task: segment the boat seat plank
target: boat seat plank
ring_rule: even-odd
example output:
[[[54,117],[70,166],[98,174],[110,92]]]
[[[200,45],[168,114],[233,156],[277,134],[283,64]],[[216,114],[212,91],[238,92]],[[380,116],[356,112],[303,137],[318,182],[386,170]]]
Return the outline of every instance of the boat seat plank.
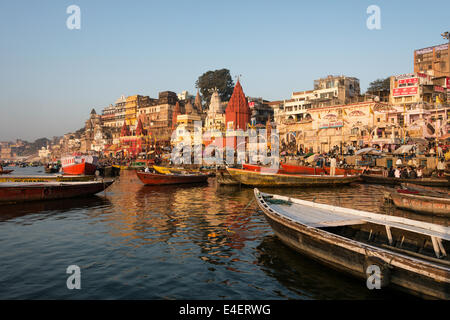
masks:
[[[332,214],[328,211],[314,208],[310,208],[301,206],[295,204],[288,206],[281,204],[274,204],[270,206],[276,211],[283,215],[301,223],[307,226],[312,227],[318,228],[322,227],[341,226],[359,224],[364,223],[364,221],[358,218],[356,220],[354,215],[342,214]]]
[[[261,193],[262,196],[270,196],[274,199],[288,201],[290,205],[276,204],[268,204],[268,207],[290,220],[300,223],[309,227],[316,227],[321,225],[326,226],[330,226],[334,223],[337,225],[345,225],[345,221],[349,222],[359,220],[398,229],[409,231],[426,235],[449,241],[450,241],[450,227],[442,226],[413,220],[405,218],[373,213],[318,203],[297,199],[292,199],[288,197]]]

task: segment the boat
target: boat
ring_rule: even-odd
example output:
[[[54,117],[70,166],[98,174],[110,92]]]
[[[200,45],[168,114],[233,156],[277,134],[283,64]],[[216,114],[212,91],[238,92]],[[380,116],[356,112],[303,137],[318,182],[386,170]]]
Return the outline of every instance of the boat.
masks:
[[[269,172],[255,172],[242,169],[228,168],[227,169],[232,178],[245,185],[254,186],[277,187],[295,187],[299,186],[306,187],[333,186],[350,184],[350,183],[358,181],[359,176],[343,176],[307,175],[289,174]]]
[[[0,173],[0,175],[7,174],[9,174],[15,170],[1,170]]]
[[[206,182],[208,178],[208,175],[202,174],[164,174],[148,172],[136,171],[138,177],[144,185],[169,185],[176,184],[195,183],[199,183]]]
[[[407,189],[408,190],[413,191],[424,194],[431,194],[437,196],[450,196],[450,193],[448,188],[441,188],[437,187],[423,186],[407,182],[409,183],[402,183],[401,186],[403,189]]]
[[[16,183],[19,182],[71,182],[90,181],[94,180],[96,176],[67,176],[59,175],[47,176],[41,175],[43,176],[10,176],[0,177],[0,183],[7,182],[12,182]]]
[[[240,183],[239,181],[233,178],[227,170],[228,169],[217,169],[216,174],[216,180],[219,185],[239,185]]]
[[[93,156],[70,156],[61,158],[62,169],[63,173],[67,175],[94,175],[97,168],[98,157]]]
[[[106,180],[102,181],[72,182],[40,182],[0,183],[0,203],[18,203],[31,201],[48,200],[52,200],[70,198],[93,195],[104,190],[112,184],[114,180]]]
[[[402,189],[398,189],[391,192],[390,197],[397,208],[403,209],[416,212],[450,217],[450,197],[446,194],[439,194],[435,192],[422,192],[415,190]]]
[[[288,197],[264,193],[255,188],[254,193],[258,206],[263,212],[275,235],[286,245],[300,253],[328,266],[364,280],[364,284],[383,288],[389,286],[425,298],[450,299],[450,257],[445,253],[450,251],[450,227],[413,220],[401,217],[384,215],[301,200]],[[379,275],[378,281],[374,281],[374,274]]]
[[[331,170],[330,167],[315,167],[303,166],[293,165],[281,164],[282,169],[285,173],[296,174],[307,174],[314,175],[327,174],[329,175]],[[357,175],[362,173],[362,169],[353,169],[335,168],[335,175]]]
[[[404,178],[386,177],[380,175],[362,174],[361,177],[365,183],[370,183],[374,184],[393,185],[399,185],[402,183],[413,183],[417,185],[435,187],[449,187],[450,183],[447,179],[429,178],[424,178],[408,179]]]
[[[171,167],[165,167],[153,165],[153,169],[159,173],[165,174],[172,173],[200,173],[200,171],[196,169],[175,168]]]

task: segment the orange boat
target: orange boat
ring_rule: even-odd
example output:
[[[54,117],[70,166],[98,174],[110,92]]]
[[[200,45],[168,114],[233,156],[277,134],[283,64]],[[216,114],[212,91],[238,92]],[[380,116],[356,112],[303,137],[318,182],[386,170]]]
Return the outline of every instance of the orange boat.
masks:
[[[61,159],[63,173],[67,175],[94,175],[97,168],[97,161],[98,161],[97,157],[91,156],[68,156],[70,157],[65,157]]]
[[[143,184],[148,185],[167,185],[176,184],[197,183],[206,182],[209,176],[205,174],[163,174],[147,172],[140,172],[136,171],[136,174]]]
[[[274,173],[284,173],[283,171],[285,170],[281,169],[276,169],[269,167],[265,167],[256,165],[246,164],[242,164],[242,168],[245,170],[255,172],[259,172],[264,171]]]

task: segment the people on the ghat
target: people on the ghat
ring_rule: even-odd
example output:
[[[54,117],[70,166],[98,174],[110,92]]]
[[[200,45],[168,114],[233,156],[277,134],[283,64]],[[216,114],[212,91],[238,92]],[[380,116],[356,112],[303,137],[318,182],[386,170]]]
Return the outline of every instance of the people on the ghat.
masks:
[[[395,177],[395,171],[393,167],[391,166],[388,172],[388,177]]]
[[[394,174],[395,178],[400,178],[401,176],[401,172],[398,166],[395,170]]]
[[[409,176],[409,178],[414,179],[418,178],[417,177],[417,174],[413,167],[410,169]]]
[[[422,178],[423,176],[422,168],[420,167],[418,167],[417,172],[417,178]]]
[[[400,174],[400,178],[401,178],[405,179],[409,177],[408,173],[407,168],[403,167]]]

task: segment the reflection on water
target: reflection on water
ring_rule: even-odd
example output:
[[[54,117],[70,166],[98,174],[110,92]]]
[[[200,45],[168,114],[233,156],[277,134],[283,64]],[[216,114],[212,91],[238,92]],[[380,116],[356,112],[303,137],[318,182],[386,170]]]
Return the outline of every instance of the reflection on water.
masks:
[[[48,298],[75,299],[330,299],[380,299],[398,297],[398,293],[385,290],[378,292],[369,291],[362,281],[346,277],[305,258],[285,246],[273,236],[272,231],[253,200],[253,189],[230,186],[217,186],[214,178],[210,178],[207,184],[157,187],[143,186],[132,171],[124,171],[119,179],[107,190],[106,197],[102,193],[95,197],[4,206],[0,207],[0,298],[7,299],[27,298],[34,299]],[[309,200],[376,212],[385,212],[382,187],[358,184],[341,188],[301,189],[266,189],[262,191],[282,194]],[[79,265],[82,272],[82,290],[72,291],[66,288],[66,267],[73,264]]]

